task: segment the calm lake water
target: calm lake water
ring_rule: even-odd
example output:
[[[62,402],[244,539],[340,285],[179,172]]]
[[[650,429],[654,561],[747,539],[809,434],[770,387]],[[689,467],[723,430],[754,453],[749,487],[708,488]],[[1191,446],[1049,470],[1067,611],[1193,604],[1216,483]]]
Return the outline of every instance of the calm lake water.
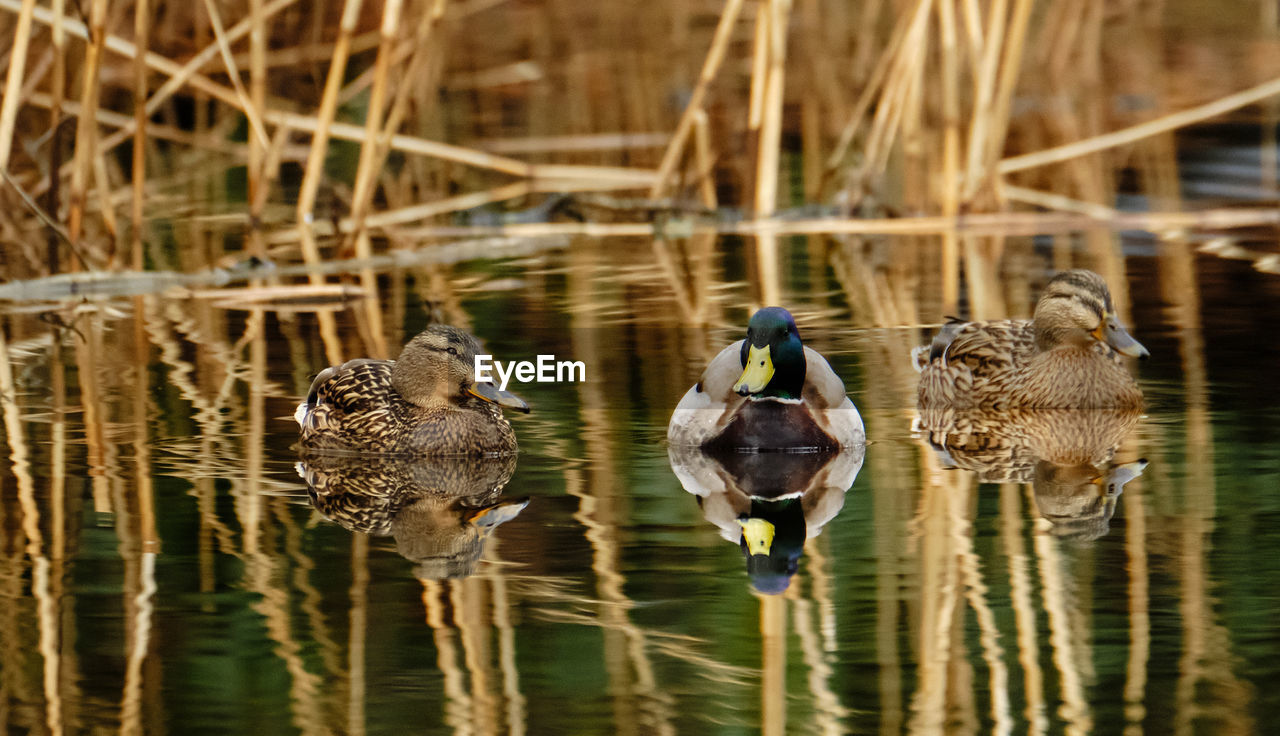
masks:
[[[9,304],[7,345],[18,401],[5,406],[5,462],[0,469],[0,730],[16,733],[567,733],[1265,733],[1280,717],[1280,463],[1277,376],[1280,280],[1243,260],[1196,252],[1196,243],[1103,233],[1125,256],[1105,264],[1078,238],[1006,240],[997,294],[1009,314],[1026,315],[1055,262],[1125,269],[1112,285],[1152,358],[1133,367],[1147,396],[1145,413],[1106,441],[1098,467],[1025,457],[1015,463],[938,450],[917,430],[910,348],[928,338],[939,307],[931,268],[939,243],[926,237],[854,242],[781,240],[777,286],[810,345],[827,355],[865,416],[870,445],[824,478],[806,504],[751,509],[777,518],[782,560],[749,562],[736,541],[724,493],[698,496],[682,487],[664,441],[669,412],[715,351],[740,335],[758,294],[753,240],[552,242],[518,257],[382,271],[379,313],[393,349],[435,317],[471,328],[502,361],[548,354],[586,364],[586,382],[512,384],[534,410],[513,420],[522,449],[514,464],[298,463],[293,404],[328,358],[315,311],[233,308],[175,293],[57,305]],[[365,354],[359,303],[333,310],[342,358]],[[1108,491],[1090,482],[1142,460],[1146,469]],[[771,471],[790,479],[815,470],[737,469],[746,487]],[[481,532],[465,509],[502,502]],[[314,506],[300,470],[323,490]],[[392,482],[400,495],[367,493]]]

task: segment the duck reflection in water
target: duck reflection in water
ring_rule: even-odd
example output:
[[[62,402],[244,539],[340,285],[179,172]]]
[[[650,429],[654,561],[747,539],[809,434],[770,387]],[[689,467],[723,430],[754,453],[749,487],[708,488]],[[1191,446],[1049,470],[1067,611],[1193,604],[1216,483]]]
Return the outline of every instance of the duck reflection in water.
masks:
[[[1144,459],[1121,464],[1114,461],[1115,452],[1137,424],[1139,413],[1136,409],[1111,410],[1087,409],[1000,411],[966,410],[933,407],[919,410],[919,430],[937,453],[945,467],[973,471],[981,483],[1030,483],[1040,515],[1052,524],[1051,534],[1061,538],[1084,541],[1095,540],[1109,533],[1111,520],[1124,485],[1141,474],[1148,464]]]
[[[298,473],[307,483],[310,502],[321,514],[351,531],[380,536],[393,536],[399,553],[416,564],[415,575],[421,579],[437,580],[466,577],[474,572],[489,534],[499,525],[516,517],[528,503],[528,498],[512,499],[501,497],[516,465],[516,456],[484,458],[417,458],[361,457],[308,453],[297,464]]]
[[[851,487],[864,460],[864,446],[829,453],[757,453],[709,452],[697,448],[672,445],[667,449],[670,463],[685,490],[696,496],[705,518],[719,528],[722,537],[741,546],[752,587],[762,594],[776,594],[785,591],[798,568],[806,539],[816,537],[843,507],[845,492]]]

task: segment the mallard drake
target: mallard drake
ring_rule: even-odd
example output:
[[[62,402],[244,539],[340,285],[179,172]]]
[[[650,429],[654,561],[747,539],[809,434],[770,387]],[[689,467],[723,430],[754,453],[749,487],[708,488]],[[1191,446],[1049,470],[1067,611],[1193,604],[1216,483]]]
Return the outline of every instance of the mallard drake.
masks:
[[[1119,356],[1146,358],[1148,352],[1119,323],[1107,285],[1099,275],[1087,270],[1070,270],[1056,276],[1048,283],[1031,320],[964,322],[956,320],[944,325],[932,343],[923,362],[924,348],[917,348],[917,367],[920,371],[919,406],[949,405],[964,408],[1133,408],[1141,405],[1142,393]]]
[[[860,445],[866,441],[863,423],[857,410],[845,393],[844,384],[821,354],[803,345],[793,316],[781,307],[766,307],[756,312],[749,321],[746,338],[726,347],[710,362],[697,383],[686,392],[674,411],[668,427],[668,440],[672,445],[702,447],[708,449],[752,450],[826,451]]]
[[[475,379],[474,364],[481,347],[475,338],[459,328],[436,324],[418,334],[404,347],[397,360],[356,359],[324,370],[311,383],[306,400],[298,405],[294,415],[301,428],[301,448],[315,450],[404,455],[504,455],[517,452],[515,434],[499,407],[528,412],[529,406],[516,395]]]
[[[771,595],[785,590],[796,571],[807,539],[816,537],[843,507],[846,491],[852,486],[864,461],[864,445],[830,453],[707,453],[698,448],[669,445],[668,456],[671,467],[684,489],[695,496],[705,518],[719,529],[721,537],[741,548],[753,589]]]

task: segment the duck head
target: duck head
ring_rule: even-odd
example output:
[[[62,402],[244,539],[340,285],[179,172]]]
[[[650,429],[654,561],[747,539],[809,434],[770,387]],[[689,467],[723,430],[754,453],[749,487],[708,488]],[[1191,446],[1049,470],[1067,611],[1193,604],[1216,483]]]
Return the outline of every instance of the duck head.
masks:
[[[1095,342],[1104,342],[1119,353],[1131,357],[1146,358],[1149,352],[1128,333],[1117,317],[1111,296],[1104,280],[1096,273],[1081,268],[1057,274],[1047,285],[1034,313],[1035,337],[1037,349],[1043,352],[1062,346],[1088,347]]]
[[[780,307],[766,307],[756,312],[749,321],[746,338],[741,349],[742,374],[733,387],[734,391],[743,396],[800,399],[806,376],[806,362],[804,350],[794,318],[787,310]]]
[[[462,403],[473,397],[508,408],[528,413],[529,405],[513,393],[503,390],[489,382],[478,382],[475,378],[475,359],[480,350],[479,342],[467,332],[447,325],[433,325],[417,335],[406,344],[391,371],[392,386],[410,403],[426,408]]]

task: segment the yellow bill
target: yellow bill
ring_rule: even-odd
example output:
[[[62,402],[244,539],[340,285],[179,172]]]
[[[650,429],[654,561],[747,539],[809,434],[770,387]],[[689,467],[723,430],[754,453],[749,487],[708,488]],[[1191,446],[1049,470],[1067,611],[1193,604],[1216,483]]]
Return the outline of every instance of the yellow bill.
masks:
[[[773,524],[763,519],[755,518],[738,519],[743,531],[743,536],[747,543],[748,552],[753,555],[768,555],[775,532],[775,528]]]
[[[763,390],[773,377],[774,371],[769,346],[757,347],[752,345],[742,374],[733,387],[734,391],[740,394],[747,395],[753,394]]]

